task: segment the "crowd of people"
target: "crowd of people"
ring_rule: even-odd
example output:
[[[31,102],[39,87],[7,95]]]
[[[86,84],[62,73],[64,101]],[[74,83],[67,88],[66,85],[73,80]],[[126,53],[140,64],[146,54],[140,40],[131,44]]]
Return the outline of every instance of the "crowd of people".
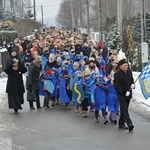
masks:
[[[87,118],[88,114],[87,113],[89,109],[94,113],[94,121],[98,124],[99,112],[101,111],[104,124],[107,124],[109,121],[117,125],[117,117],[120,109],[119,129],[127,129],[131,132],[134,127],[130,118],[128,110],[129,103],[132,96],[132,89],[135,88],[131,70],[130,69],[126,57],[118,61],[116,58],[116,53],[109,51],[106,46],[104,46],[102,42],[96,42],[92,40],[85,34],[80,34],[67,29],[52,27],[45,30],[45,32],[37,34],[36,36],[28,38],[26,37],[21,40],[16,38],[10,46],[5,42],[2,44],[8,49],[9,57],[5,70],[8,75],[8,80],[6,89],[6,93],[8,93],[8,103],[10,109],[14,109],[15,113],[22,109],[22,105],[24,102],[24,94],[25,90],[23,82],[23,73],[26,77],[27,100],[29,101],[29,106],[31,110],[49,108],[50,102],[52,106],[61,104],[66,110],[71,110],[69,105],[72,101],[75,106],[75,112],[77,113],[82,112],[82,117]],[[45,97],[42,106],[40,102],[40,95]],[[34,93],[35,97],[31,99],[31,93]],[[36,107],[35,109],[34,102],[36,102]],[[110,113],[108,118],[108,112]]]

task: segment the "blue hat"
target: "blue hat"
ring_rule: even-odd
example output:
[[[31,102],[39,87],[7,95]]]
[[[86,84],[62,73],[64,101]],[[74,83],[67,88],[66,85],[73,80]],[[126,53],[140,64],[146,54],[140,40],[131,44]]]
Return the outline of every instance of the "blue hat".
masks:
[[[66,64],[62,64],[62,67],[67,67],[67,65]]]
[[[98,74],[97,73],[96,78],[102,78],[102,75]]]
[[[56,54],[56,53],[55,49],[52,49],[51,52],[51,54]]]
[[[57,72],[57,70],[54,66],[51,70],[55,72]]]

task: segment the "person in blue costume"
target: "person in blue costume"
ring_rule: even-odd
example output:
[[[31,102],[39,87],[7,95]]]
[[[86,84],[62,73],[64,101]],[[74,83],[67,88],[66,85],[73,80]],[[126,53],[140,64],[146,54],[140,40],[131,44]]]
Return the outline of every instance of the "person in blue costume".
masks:
[[[68,60],[67,58],[68,66],[68,73],[71,74],[73,67],[73,62],[71,58],[69,58]]]
[[[54,92],[52,93],[52,97],[56,98],[55,99],[55,104],[58,105],[59,105],[59,73],[57,69],[53,67],[51,70],[52,70],[53,76],[52,81],[54,84]]]
[[[70,90],[72,90],[72,83],[73,79],[75,76],[76,71],[77,71],[81,70],[79,68],[79,62],[74,62],[73,64],[73,68],[69,73],[70,77],[70,81],[69,86],[70,84]]]
[[[76,60],[75,49],[73,47],[71,50],[72,55],[71,58],[73,62],[73,64]]]
[[[43,107],[45,107],[49,108],[49,102],[53,92],[54,92],[54,85],[52,81],[53,77],[54,77],[52,71],[53,70],[47,69],[43,77],[44,79],[44,90],[45,92],[44,103]]]
[[[59,73],[59,77],[60,79],[63,75],[63,71],[66,70],[68,71],[68,64],[66,60],[64,61],[63,61],[58,71]]]
[[[43,55],[41,56],[42,62],[41,61],[42,68],[43,73],[44,72],[44,68],[46,64],[49,57],[50,52],[49,51],[48,47],[44,47],[43,50]]]
[[[107,95],[107,89],[106,84],[107,84],[102,77],[103,76],[97,75],[96,78],[96,82],[95,97],[95,118],[94,118],[96,123],[100,122],[98,120],[99,112],[101,109],[102,113],[104,124],[107,124],[108,122],[106,109],[107,101],[106,103]]]
[[[118,106],[118,100],[117,93],[114,87],[114,82],[113,78],[107,82],[107,86],[108,96],[108,111],[112,112],[110,114],[110,121],[114,123],[115,124],[117,124],[117,120]]]
[[[100,73],[104,78],[106,75],[106,63],[102,56],[98,56],[100,57],[98,58],[100,63]]]
[[[84,95],[83,90],[83,81],[84,81],[82,72],[80,71],[76,71],[75,76],[73,79],[72,84],[72,100],[75,104],[75,112],[78,113],[79,113],[79,108],[81,105],[82,99],[83,101],[84,97],[83,93]]]
[[[85,98],[84,99],[81,104],[82,104],[83,113],[82,111],[83,114],[83,117],[86,118],[87,117],[88,105],[90,97],[90,86],[89,88],[90,80],[90,72],[86,71],[84,73],[84,80],[83,89]]]
[[[70,77],[68,74],[68,71],[67,70],[63,70],[63,71],[60,77],[60,90],[59,88],[60,101],[63,107],[64,105],[65,109],[70,110],[69,106],[68,108],[70,101],[70,100],[68,96],[68,85],[69,87],[68,81]]]
[[[91,72],[90,75],[90,81],[89,85],[90,89],[90,99],[89,104],[91,112],[94,112],[95,98],[95,88],[96,78],[96,74],[97,76],[96,72]]]
[[[43,90],[44,86],[44,80],[43,75],[44,75],[42,71],[40,72],[39,81],[39,95],[41,96],[45,96],[45,91]]]
[[[44,71],[46,71],[48,69],[52,69],[53,67],[58,68],[59,67],[56,60],[55,59],[55,54],[51,53],[50,52],[49,58],[46,63],[45,68],[44,66]],[[52,103],[51,106],[54,106],[55,104],[55,97],[51,97],[52,102],[51,100]]]
[[[73,68],[71,72],[70,71],[70,75],[74,78],[75,74],[76,71],[80,70],[79,67],[80,63],[79,65],[79,62],[74,62],[73,64]]]
[[[52,49],[51,50],[51,54],[56,54],[56,50],[54,48]]]

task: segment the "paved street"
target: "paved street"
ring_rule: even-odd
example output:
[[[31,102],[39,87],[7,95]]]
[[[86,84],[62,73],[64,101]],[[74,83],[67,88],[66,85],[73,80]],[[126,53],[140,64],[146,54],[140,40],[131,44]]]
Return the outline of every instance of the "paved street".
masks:
[[[74,111],[74,106],[75,105],[71,104],[71,111],[65,110],[60,105],[52,108],[46,109],[42,111],[34,110],[29,110],[27,101],[24,106],[22,111],[17,115],[13,114],[11,110],[8,110],[4,113],[7,113],[9,125],[11,129],[9,130],[5,136],[6,138],[5,143],[2,143],[3,149],[0,148],[0,150],[11,150],[11,144],[12,146],[12,150],[21,150],[19,149],[28,150],[78,150],[76,149],[83,150],[142,150],[150,150],[150,121],[139,115],[131,111],[131,117],[133,120],[135,127],[134,133],[130,133],[127,131],[117,129],[117,125],[114,125],[111,123],[104,125],[101,120],[97,124],[93,122],[93,113],[88,112],[88,118],[82,118],[81,114],[76,114]]]

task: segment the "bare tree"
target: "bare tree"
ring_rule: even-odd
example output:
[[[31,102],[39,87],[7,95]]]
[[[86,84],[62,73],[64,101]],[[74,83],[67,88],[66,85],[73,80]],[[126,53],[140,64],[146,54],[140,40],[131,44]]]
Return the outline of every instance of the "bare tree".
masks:
[[[70,28],[72,23],[71,20],[72,20],[71,15],[70,8],[70,4],[71,2],[73,6],[74,20],[76,27],[80,18],[80,25],[86,27],[87,21],[86,17],[87,15],[87,9],[86,0],[62,0],[61,6],[57,17],[57,21],[61,24]],[[112,21],[117,19],[114,18],[117,18],[117,0],[101,0],[102,4],[102,16],[103,28],[105,28],[106,23],[109,22],[108,19],[110,22],[114,22]],[[123,18],[131,18],[137,15],[137,13],[139,13],[141,12],[140,7],[141,9],[141,0],[122,0],[123,2]],[[100,0],[89,0],[89,7],[90,13],[89,11],[90,23],[90,28],[91,26],[94,30],[98,30],[99,10],[98,5],[98,1]],[[145,11],[148,12],[150,11],[150,2],[149,0],[145,0],[145,7],[146,5]],[[80,2],[80,6],[79,8],[79,4]],[[64,7],[66,8],[61,8]]]

